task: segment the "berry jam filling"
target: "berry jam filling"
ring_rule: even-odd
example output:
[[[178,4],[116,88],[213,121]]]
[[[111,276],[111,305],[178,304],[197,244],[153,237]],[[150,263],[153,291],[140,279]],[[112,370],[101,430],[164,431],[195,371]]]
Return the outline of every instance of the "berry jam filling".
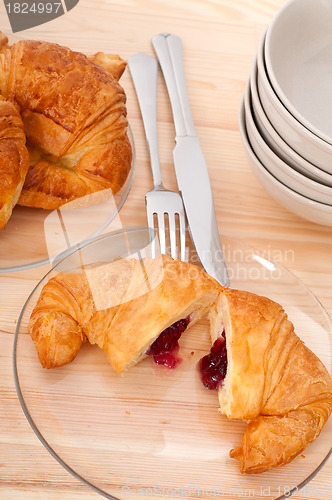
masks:
[[[210,351],[210,353],[202,358],[199,363],[199,367],[203,384],[206,388],[211,390],[219,388],[222,384],[226,375],[227,369],[227,354],[225,334],[225,330],[224,330],[221,337],[218,338],[214,343]]]
[[[179,348],[179,344],[178,341],[182,334],[186,329],[190,321],[189,317],[178,321],[163,331],[149,348],[146,354],[154,356],[154,361],[158,364],[164,365],[171,369],[175,368],[179,364],[180,360],[176,355]]]

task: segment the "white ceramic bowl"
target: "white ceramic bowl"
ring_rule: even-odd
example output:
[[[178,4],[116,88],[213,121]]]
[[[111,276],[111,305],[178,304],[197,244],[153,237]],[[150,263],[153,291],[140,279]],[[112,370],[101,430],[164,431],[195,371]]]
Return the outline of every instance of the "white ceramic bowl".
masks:
[[[265,59],[268,76],[276,93],[285,106],[299,122],[312,132],[332,145],[332,122],[331,118],[332,100],[332,73],[331,69],[332,51],[332,2],[325,0],[291,0],[279,11],[268,28],[265,43]]]
[[[332,174],[332,145],[321,139],[306,128],[298,121],[294,117],[286,108],[275,93],[268,78],[265,66],[264,54],[265,34],[261,40],[257,53],[258,74],[257,79],[258,89],[259,95],[263,109],[271,124],[276,131],[289,146],[301,156],[327,173]]]
[[[260,134],[253,118],[251,108],[250,83],[248,82],[245,92],[245,120],[248,137],[252,148],[257,157],[267,170],[278,180],[291,189],[299,194],[318,202],[327,204],[332,206],[332,188],[318,183],[304,176],[291,168],[271,150]]]
[[[253,171],[263,186],[269,193],[277,201],[291,211],[303,218],[316,223],[332,227],[332,206],[316,202],[298,194],[285,186],[268,172],[258,159],[252,149],[248,139],[245,123],[245,113],[244,100],[242,99],[239,111],[239,127],[241,135],[250,164]]]
[[[315,166],[299,155],[292,149],[288,145],[279,135],[274,129],[264,111],[260,101],[257,85],[257,59],[255,58],[250,76],[250,80],[251,100],[253,116],[254,120],[259,132],[272,151],[291,167],[308,178],[325,185],[332,187],[332,175],[325,172]]]

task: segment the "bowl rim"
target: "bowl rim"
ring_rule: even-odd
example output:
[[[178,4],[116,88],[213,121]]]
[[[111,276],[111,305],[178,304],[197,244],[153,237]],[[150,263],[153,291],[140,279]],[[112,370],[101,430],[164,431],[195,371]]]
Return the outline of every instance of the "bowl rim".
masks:
[[[274,68],[272,61],[270,48],[275,28],[288,10],[292,8],[294,4],[299,3],[303,4],[303,0],[289,0],[286,4],[282,6],[273,19],[267,29],[264,50],[264,56],[267,73],[274,91],[284,106],[290,113],[302,126],[308,130],[315,136],[332,146],[332,135],[331,137],[322,131],[314,125],[297,110],[280,86],[278,79],[273,68]],[[316,0],[305,0],[313,3],[317,9],[319,6]]]
[[[260,100],[257,82],[258,74],[257,55],[253,62],[252,69],[250,75],[250,84],[253,107],[257,108],[257,113],[267,133],[271,138],[271,139],[282,151],[286,156],[290,157],[293,162],[299,165],[299,168],[301,168],[307,172],[310,179],[315,180],[310,177],[311,171],[316,175],[314,176],[321,178],[321,183],[332,188],[332,175],[316,166],[300,155],[288,145],[274,128],[270,122],[268,116],[267,116]],[[297,170],[296,167],[289,165],[293,170]],[[306,175],[299,172],[300,173],[305,176]]]
[[[277,155],[274,152],[265,141],[258,129],[253,116],[251,108],[250,81],[248,80],[245,92],[245,120],[249,119],[250,132],[248,130],[248,125],[246,125],[247,133],[249,141],[250,141],[249,133],[251,133],[258,145],[262,150],[264,154],[268,156],[273,164],[276,171],[277,171],[275,175],[270,172],[269,168],[265,166],[259,158],[259,160],[267,171],[281,183],[295,192],[309,199],[332,206],[332,187],[328,187],[310,179],[309,179],[292,168]],[[307,189],[313,188],[314,191],[319,193],[324,196],[331,198],[331,202],[321,201],[311,197],[296,190],[295,187],[290,187],[286,182],[281,180],[279,176],[279,172],[284,174],[288,179],[291,178],[293,182],[303,186]],[[251,147],[256,156],[258,156],[252,142]]]
[[[332,145],[314,134],[300,123],[287,109],[281,102],[270,83],[265,64],[265,60],[264,51],[266,35],[268,27],[263,34],[257,52],[258,78],[267,95],[269,100],[282,120],[286,121],[296,134],[300,136],[307,141],[309,141],[313,146],[332,156]]]
[[[325,215],[332,215],[332,206],[319,202],[313,200],[297,193],[283,184],[278,180],[269,172],[265,168],[259,160],[252,149],[248,138],[244,121],[244,101],[242,96],[239,112],[239,120],[241,137],[244,144],[246,150],[258,168],[275,186],[298,202],[303,203],[308,207],[308,205],[314,208],[324,210]]]

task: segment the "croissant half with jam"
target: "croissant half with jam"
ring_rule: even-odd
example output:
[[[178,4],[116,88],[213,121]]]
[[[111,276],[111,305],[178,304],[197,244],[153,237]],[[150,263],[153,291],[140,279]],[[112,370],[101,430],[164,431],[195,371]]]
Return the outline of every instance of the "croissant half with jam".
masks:
[[[131,167],[132,152],[127,133],[126,104],[126,96],[118,81],[127,64],[117,56],[108,56],[102,53],[89,57],[56,44],[42,41],[21,41],[10,46],[6,37],[0,33],[0,91],[1,95],[18,106],[23,122],[30,158],[30,165],[18,203],[25,206],[55,209],[68,202],[100,190],[111,189],[114,195],[123,186]]]
[[[35,344],[41,364],[48,369],[63,365],[73,360],[77,354],[83,342],[87,340],[104,350],[113,368],[118,372],[122,372],[148,355],[154,356],[156,362],[172,367],[177,360],[176,355],[177,342],[182,332],[191,326],[207,312],[215,300],[220,289],[220,285],[202,270],[196,266],[160,255],[157,259],[123,259],[77,272],[61,273],[49,280],[43,289],[30,318],[29,331]]]
[[[293,325],[280,305],[268,298],[242,291],[224,289],[211,310],[211,335],[213,346],[210,354],[201,360],[201,368],[206,386],[214,386],[218,391],[221,413],[232,419],[249,420],[241,446],[231,450],[230,456],[239,461],[242,473],[259,473],[289,463],[309,445],[320,433],[332,412],[332,383],[331,378],[321,361],[309,350],[295,333]],[[218,368],[214,371],[210,368],[213,364]]]

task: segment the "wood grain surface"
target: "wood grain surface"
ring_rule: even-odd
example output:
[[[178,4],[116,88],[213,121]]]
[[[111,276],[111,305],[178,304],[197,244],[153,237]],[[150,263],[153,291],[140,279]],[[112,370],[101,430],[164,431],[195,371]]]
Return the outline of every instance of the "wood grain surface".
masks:
[[[79,4],[65,15],[44,25],[12,35],[3,2],[0,6],[1,19],[0,28],[13,41],[21,39],[40,39],[57,42],[86,53],[101,51],[120,54],[125,59],[134,53],[142,51],[152,54],[151,38],[155,33],[168,32],[179,35],[182,39],[188,91],[193,116],[209,168],[220,234],[251,245],[284,265],[314,293],[330,315],[332,315],[332,246],[331,229],[308,222],[294,215],[279,205],[267,194],[251,172],[242,144],[237,123],[238,108],[255,52],[264,29],[284,2],[279,0],[81,0]],[[0,500],[96,500],[101,497],[62,468],[41,444],[28,423],[19,403],[15,388],[12,365],[13,338],[20,311],[38,279],[42,278],[48,269],[47,265],[27,270],[0,274]],[[128,100],[128,115],[135,139],[136,153],[136,168],[133,186],[120,214],[121,224],[126,225],[146,225],[144,193],[152,187],[152,177],[149,169],[147,148],[138,106],[129,74],[127,70],[121,81],[126,91]],[[163,177],[167,188],[176,189],[172,160],[174,129],[171,111],[164,83],[160,77],[158,87],[158,134]],[[294,498],[313,499],[332,499],[332,463],[331,459],[310,483],[311,488],[298,493]],[[26,237],[16,244],[29,249],[30,239]]]

